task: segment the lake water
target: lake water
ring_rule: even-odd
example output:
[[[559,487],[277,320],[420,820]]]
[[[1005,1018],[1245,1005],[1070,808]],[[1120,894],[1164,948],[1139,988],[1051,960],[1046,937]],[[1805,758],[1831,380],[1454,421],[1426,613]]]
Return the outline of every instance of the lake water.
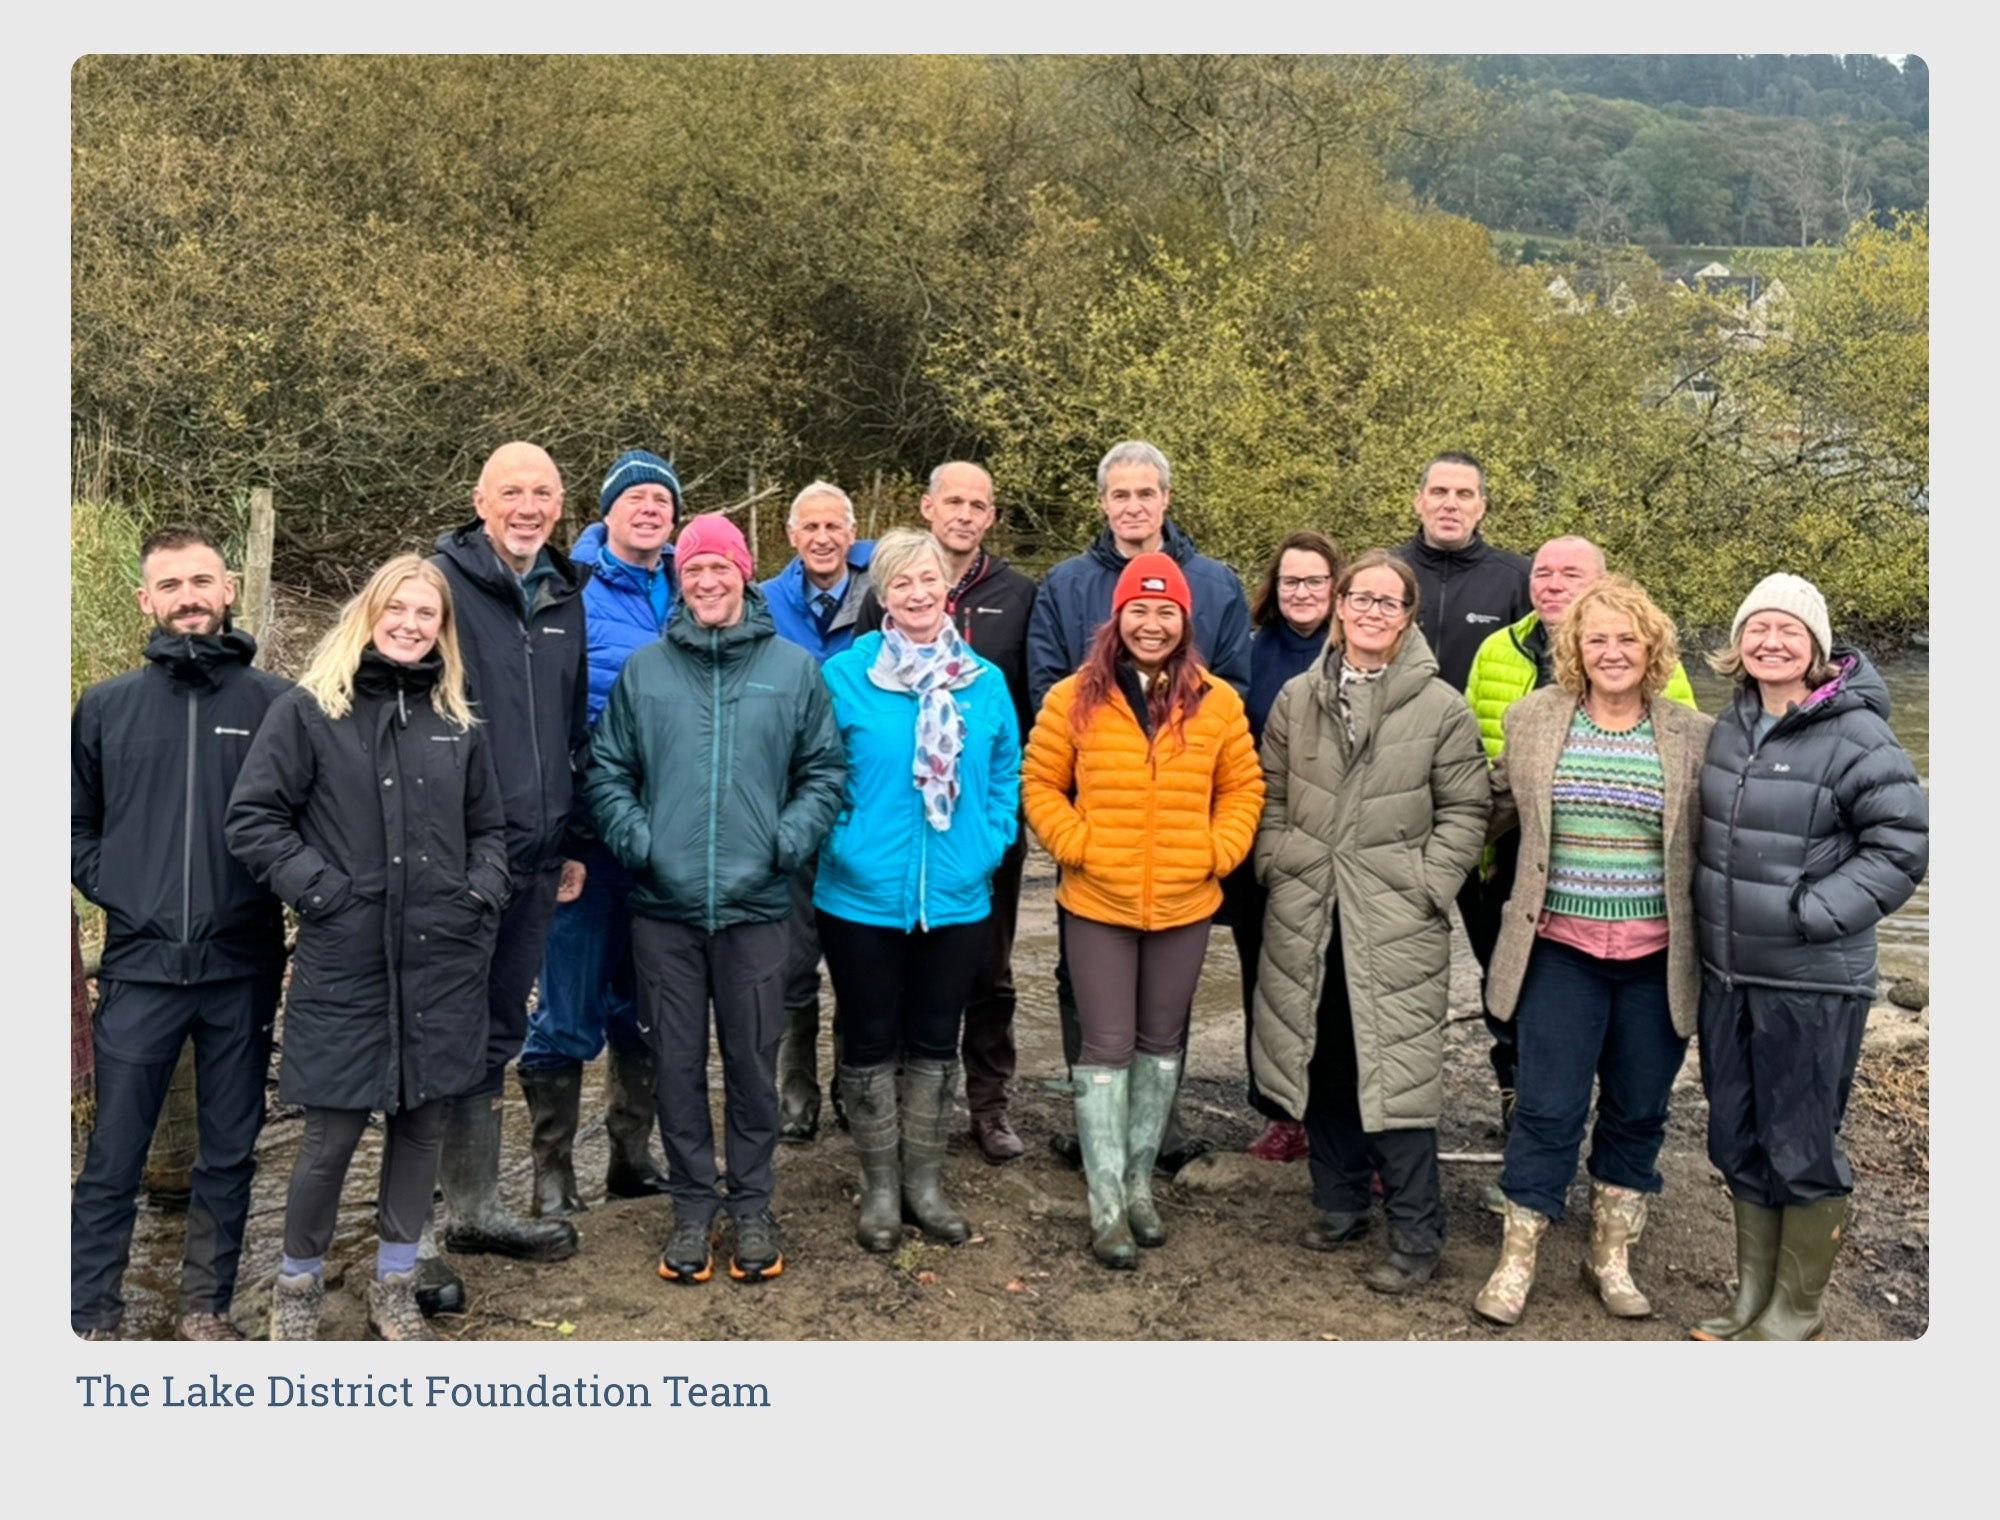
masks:
[[[1891,727],[1913,759],[1927,794],[1928,790],[1928,652],[1918,649],[1877,665],[1891,692]],[[1929,947],[1928,880],[1903,907],[1881,925],[1878,937],[1887,959],[1917,957],[1927,960]],[[1728,683],[1712,674],[1698,658],[1688,658],[1685,663],[1701,709],[1712,714],[1720,711],[1729,698]]]

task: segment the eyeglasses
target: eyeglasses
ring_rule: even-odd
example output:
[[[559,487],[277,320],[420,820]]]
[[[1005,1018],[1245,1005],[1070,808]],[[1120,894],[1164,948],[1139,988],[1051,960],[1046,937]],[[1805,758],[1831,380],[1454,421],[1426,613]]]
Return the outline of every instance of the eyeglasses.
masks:
[[[1304,591],[1317,594],[1325,590],[1332,580],[1332,576],[1323,574],[1310,576],[1280,576],[1276,582],[1279,593],[1290,595]]]
[[[1363,591],[1346,593],[1342,598],[1352,610],[1364,613],[1375,610],[1381,611],[1384,615],[1392,617],[1400,615],[1408,605],[1404,600],[1396,597],[1383,596]]]

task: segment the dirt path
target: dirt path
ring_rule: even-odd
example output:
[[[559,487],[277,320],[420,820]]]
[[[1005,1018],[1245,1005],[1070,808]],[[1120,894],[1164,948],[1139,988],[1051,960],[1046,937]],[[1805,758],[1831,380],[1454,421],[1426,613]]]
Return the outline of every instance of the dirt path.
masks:
[[[1500,1221],[1477,1204],[1498,1166],[1466,1161],[1443,1167],[1450,1236],[1439,1277],[1412,1297],[1389,1301],[1363,1289],[1356,1275],[1384,1249],[1380,1216],[1372,1240],[1337,1256],[1308,1253],[1295,1243],[1309,1213],[1306,1165],[1260,1163],[1240,1153],[1262,1126],[1244,1102],[1236,959],[1227,930],[1215,931],[1195,1011],[1185,1114],[1191,1127],[1223,1147],[1158,1190],[1170,1240],[1130,1274],[1103,1270],[1090,1258],[1083,1182],[1045,1147],[1050,1132],[1071,1127],[1054,1008],[1053,865],[1038,852],[1030,858],[1017,953],[1020,1063],[1012,1111],[1030,1150],[1019,1162],[992,1168],[965,1137],[949,1157],[950,1193],[980,1233],[959,1249],[927,1244],[912,1230],[899,1254],[870,1257],[853,1244],[853,1151],[830,1120],[813,1146],[779,1149],[777,1205],[786,1241],[786,1275],[756,1289],[717,1279],[692,1290],[661,1283],[653,1268],[671,1216],[664,1201],[604,1201],[602,1121],[587,1121],[576,1151],[586,1202],[578,1257],[543,1267],[486,1258],[454,1258],[471,1290],[471,1313],[435,1322],[445,1338],[473,1340],[936,1339],[1675,1339],[1726,1301],[1734,1260],[1729,1200],[1704,1155],[1705,1110],[1692,1053],[1681,1080],[1662,1168],[1668,1183],[1635,1256],[1635,1273],[1657,1308],[1651,1321],[1612,1321],[1580,1281],[1576,1265],[1587,1243],[1587,1180],[1572,1189],[1569,1219],[1546,1237],[1541,1278],[1522,1324],[1510,1332],[1485,1325],[1468,1308],[1496,1254]],[[1846,1140],[1859,1180],[1849,1240],[1831,1287],[1834,1338],[1893,1340],[1921,1337],[1928,1323],[1928,1018],[1883,1004],[1877,1007],[1850,1111]],[[267,1128],[237,1316],[248,1333],[261,1334],[298,1119],[278,1117]],[[1493,1152],[1499,1139],[1484,1029],[1475,1017],[1450,1026],[1444,1152]],[[328,1338],[363,1335],[361,1285],[372,1257],[373,1147],[355,1164],[331,1261]],[[137,1335],[168,1335],[180,1229],[177,1217],[144,1209],[135,1246],[128,1328]],[[527,1207],[526,1113],[509,1083],[507,1197]],[[1453,1013],[1473,1008],[1473,965],[1461,939],[1455,947]],[[600,1114],[601,1062],[588,1071],[584,1113]]]

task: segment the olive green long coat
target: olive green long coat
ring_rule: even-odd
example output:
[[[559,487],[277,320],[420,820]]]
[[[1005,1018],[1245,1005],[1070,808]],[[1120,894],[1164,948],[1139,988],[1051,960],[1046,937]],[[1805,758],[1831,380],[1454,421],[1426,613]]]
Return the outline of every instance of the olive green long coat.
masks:
[[[1476,721],[1462,694],[1437,678],[1437,662],[1417,628],[1410,628],[1384,676],[1359,690],[1352,746],[1337,710],[1338,645],[1284,687],[1270,712],[1261,745],[1267,793],[1254,854],[1256,875],[1269,892],[1255,998],[1253,1061],[1258,1087],[1295,1116],[1303,1116],[1333,913],[1338,908],[1359,1075],[1359,1108],[1366,1131],[1435,1128],[1440,1114],[1450,948],[1448,909],[1482,850],[1490,802],[1488,771]]]

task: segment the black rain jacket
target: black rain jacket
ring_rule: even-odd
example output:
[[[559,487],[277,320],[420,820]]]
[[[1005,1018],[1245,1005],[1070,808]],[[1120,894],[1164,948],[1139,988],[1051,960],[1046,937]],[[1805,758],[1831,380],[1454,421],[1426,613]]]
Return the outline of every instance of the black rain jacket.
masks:
[[[276,972],[286,956],[281,904],[228,852],[222,822],[229,796],[266,714],[292,683],[251,666],[257,646],[249,634],[230,629],[202,637],[158,631],[149,639],[142,668],[89,687],[81,696],[72,716],[72,882],[80,893],[107,913],[102,975],[116,980],[191,985]]]
[[[295,690],[274,707],[247,760],[230,804],[226,828],[230,849],[301,916],[285,1010],[280,1097],[290,1103],[392,1112],[472,1090],[486,1072],[488,970],[509,888],[504,816],[486,725],[460,730],[437,712],[429,698],[441,661],[402,666],[369,649],[362,658],[351,712],[333,721],[306,691]]]
[[[518,582],[494,550],[482,523],[476,520],[438,538],[432,561],[449,581],[470,698],[487,726],[505,809],[509,861],[523,879],[585,854],[589,839],[572,826],[572,812],[589,734],[587,637],[582,589],[591,572],[550,546],[545,549],[556,575],[543,581],[533,612],[524,612]]]

